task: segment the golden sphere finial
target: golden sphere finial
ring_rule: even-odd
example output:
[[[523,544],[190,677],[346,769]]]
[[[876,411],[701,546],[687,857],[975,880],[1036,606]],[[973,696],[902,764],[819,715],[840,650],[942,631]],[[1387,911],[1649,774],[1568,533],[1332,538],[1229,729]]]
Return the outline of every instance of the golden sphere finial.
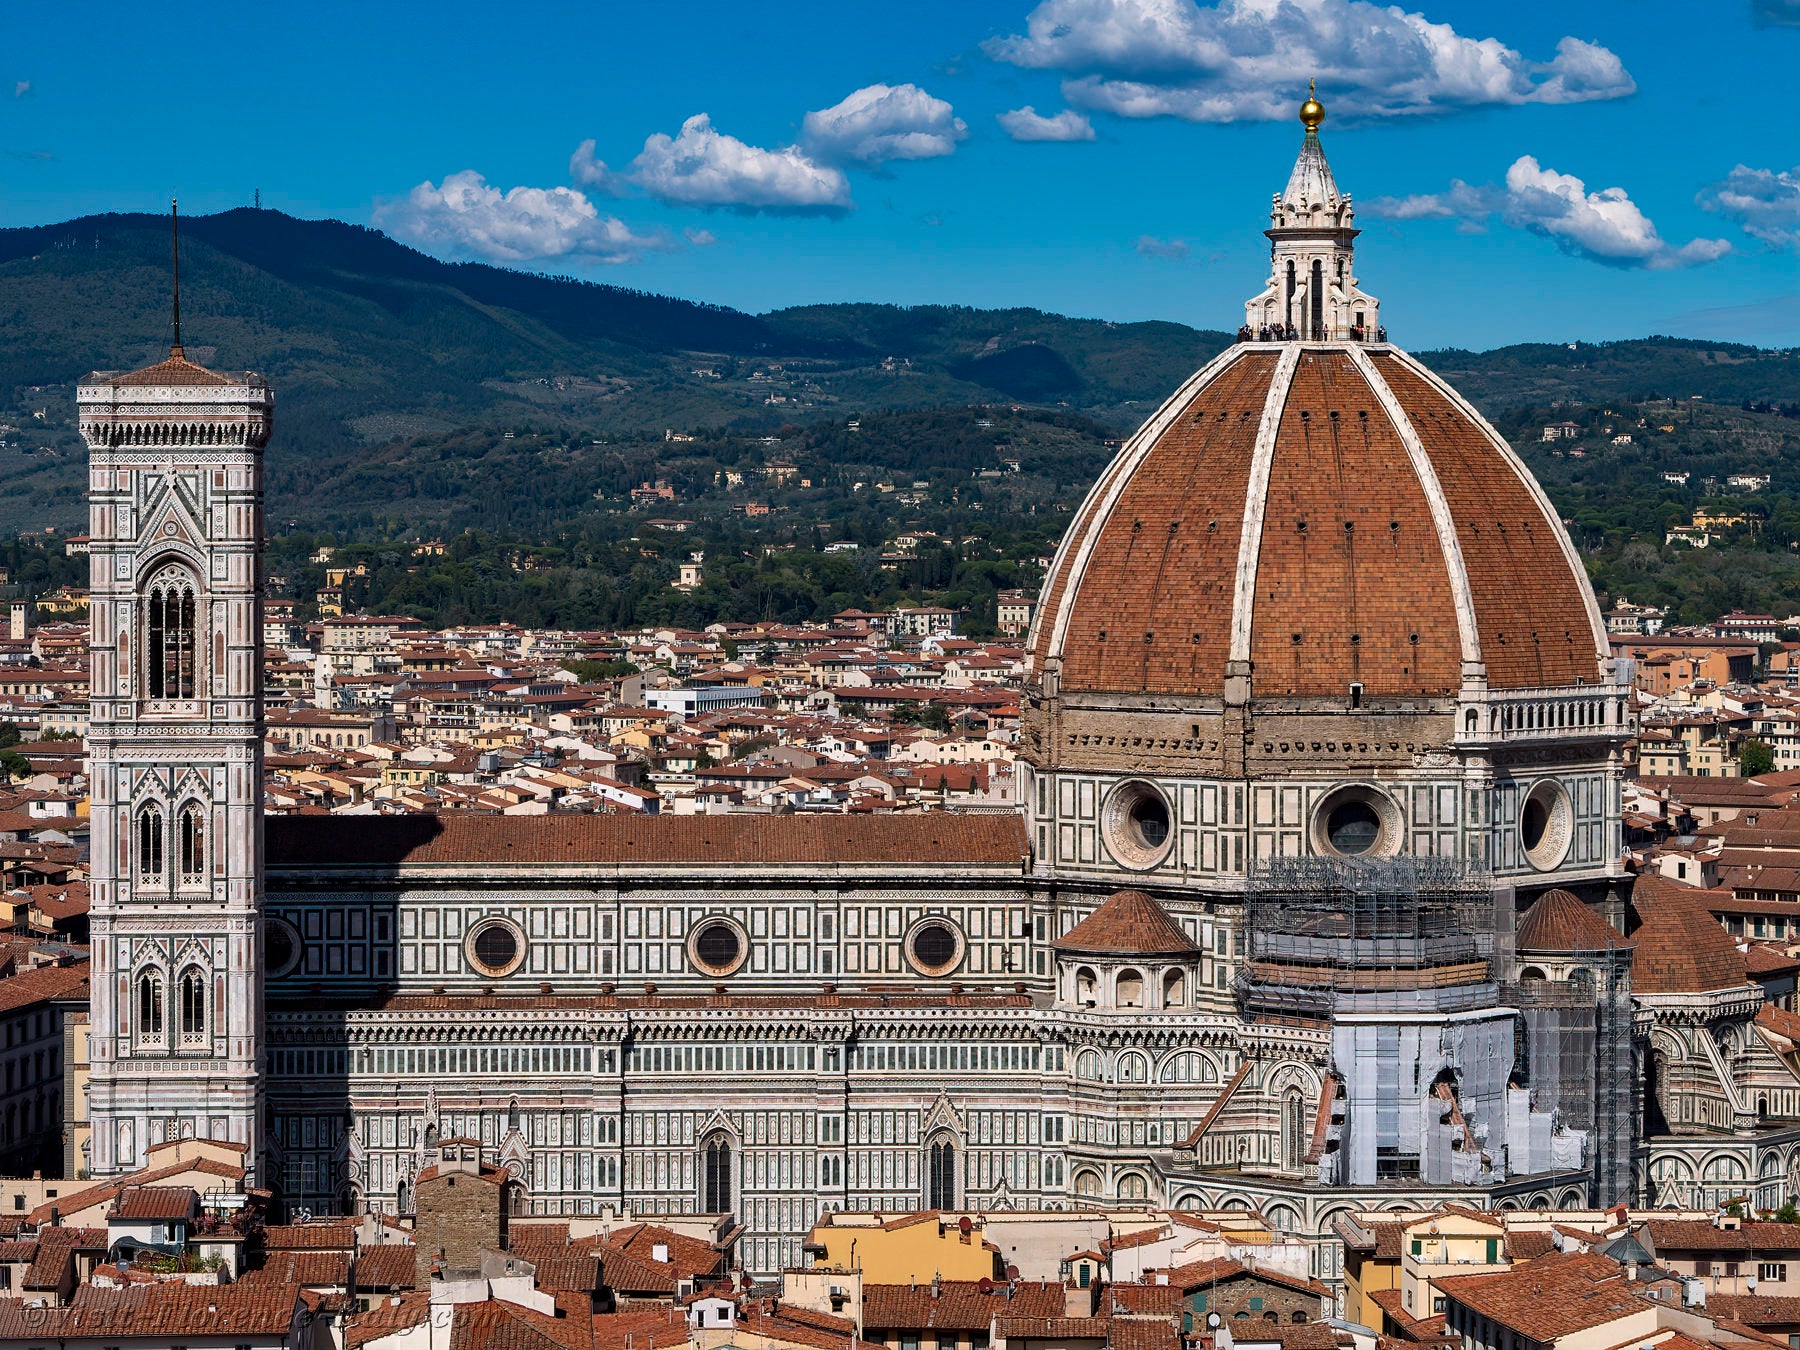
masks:
[[[1316,98],[1316,86],[1314,81],[1309,79],[1309,96],[1299,109],[1299,118],[1309,133],[1316,132],[1325,117],[1325,110]]]

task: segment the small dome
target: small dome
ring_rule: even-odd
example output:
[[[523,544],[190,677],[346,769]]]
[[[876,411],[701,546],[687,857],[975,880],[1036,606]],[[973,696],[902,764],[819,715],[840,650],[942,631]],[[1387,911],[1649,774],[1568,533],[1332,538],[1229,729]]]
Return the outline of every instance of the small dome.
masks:
[[[1455,696],[1467,671],[1484,668],[1489,688],[1505,689],[1592,684],[1608,680],[1608,639],[1581,563],[1541,488],[1507,445],[1449,386],[1413,358],[1384,344],[1247,344],[1234,345],[1187,382],[1119,453],[1080,508],[1046,579],[1030,656],[1034,678],[1058,668],[1060,693],[1218,696],[1224,689],[1228,663],[1249,663],[1254,698],[1342,697],[1354,681],[1370,699]]]
[[[1555,889],[1545,893],[1532,904],[1519,921],[1514,949],[1519,953],[1550,954],[1594,953],[1629,948],[1632,944],[1567,890]]]
[[[1137,957],[1160,956],[1189,957],[1199,950],[1190,938],[1150,896],[1139,890],[1120,890],[1108,898],[1099,908],[1053,944],[1058,953]]]

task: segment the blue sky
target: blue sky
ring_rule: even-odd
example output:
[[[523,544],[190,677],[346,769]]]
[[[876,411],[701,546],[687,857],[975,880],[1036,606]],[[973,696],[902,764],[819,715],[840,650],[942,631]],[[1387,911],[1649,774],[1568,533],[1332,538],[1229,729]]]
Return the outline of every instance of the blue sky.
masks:
[[[304,6],[167,5],[148,23],[141,5],[68,3],[14,7],[0,62],[0,225],[40,224],[100,210],[160,210],[173,192],[195,213],[262,201],[295,214],[375,223],[433,253],[576,275],[757,310],[840,299],[1026,306],[1118,320],[1157,318],[1231,329],[1263,277],[1268,198],[1283,185],[1301,135],[1292,111],[1312,74],[1329,113],[1322,137],[1340,183],[1359,202],[1359,270],[1397,341],[1417,348],[1672,333],[1785,345],[1800,342],[1800,0],[1370,4],[1352,0],[995,0],[984,3],[579,5],[346,4],[317,0]]]

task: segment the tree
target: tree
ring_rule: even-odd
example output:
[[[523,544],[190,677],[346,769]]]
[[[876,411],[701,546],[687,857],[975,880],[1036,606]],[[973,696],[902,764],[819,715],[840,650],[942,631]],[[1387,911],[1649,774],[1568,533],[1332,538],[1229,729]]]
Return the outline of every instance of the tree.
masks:
[[[1766,742],[1752,737],[1742,742],[1738,750],[1739,773],[1744,777],[1756,777],[1771,772],[1774,767],[1774,752]]]
[[[0,774],[4,774],[6,781],[29,776],[32,771],[28,760],[16,750],[8,748],[0,751]]]

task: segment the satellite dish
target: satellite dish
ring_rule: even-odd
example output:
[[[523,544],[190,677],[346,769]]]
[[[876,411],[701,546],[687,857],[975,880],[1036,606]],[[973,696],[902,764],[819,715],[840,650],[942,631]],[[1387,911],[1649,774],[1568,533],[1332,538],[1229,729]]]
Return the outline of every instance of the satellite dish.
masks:
[[[1222,1319],[1220,1314],[1216,1312],[1208,1313],[1207,1321],[1208,1327],[1215,1330],[1221,1325]]]
[[[961,1234],[966,1236],[972,1233],[972,1220],[966,1215],[958,1219],[958,1228]]]
[[[978,1291],[984,1295],[992,1293],[995,1287],[994,1283],[990,1278],[984,1277],[978,1281]]]
[[[1017,1280],[1020,1276],[1019,1268],[1015,1265],[1009,1264],[1005,1269],[1005,1273],[1008,1280]]]

